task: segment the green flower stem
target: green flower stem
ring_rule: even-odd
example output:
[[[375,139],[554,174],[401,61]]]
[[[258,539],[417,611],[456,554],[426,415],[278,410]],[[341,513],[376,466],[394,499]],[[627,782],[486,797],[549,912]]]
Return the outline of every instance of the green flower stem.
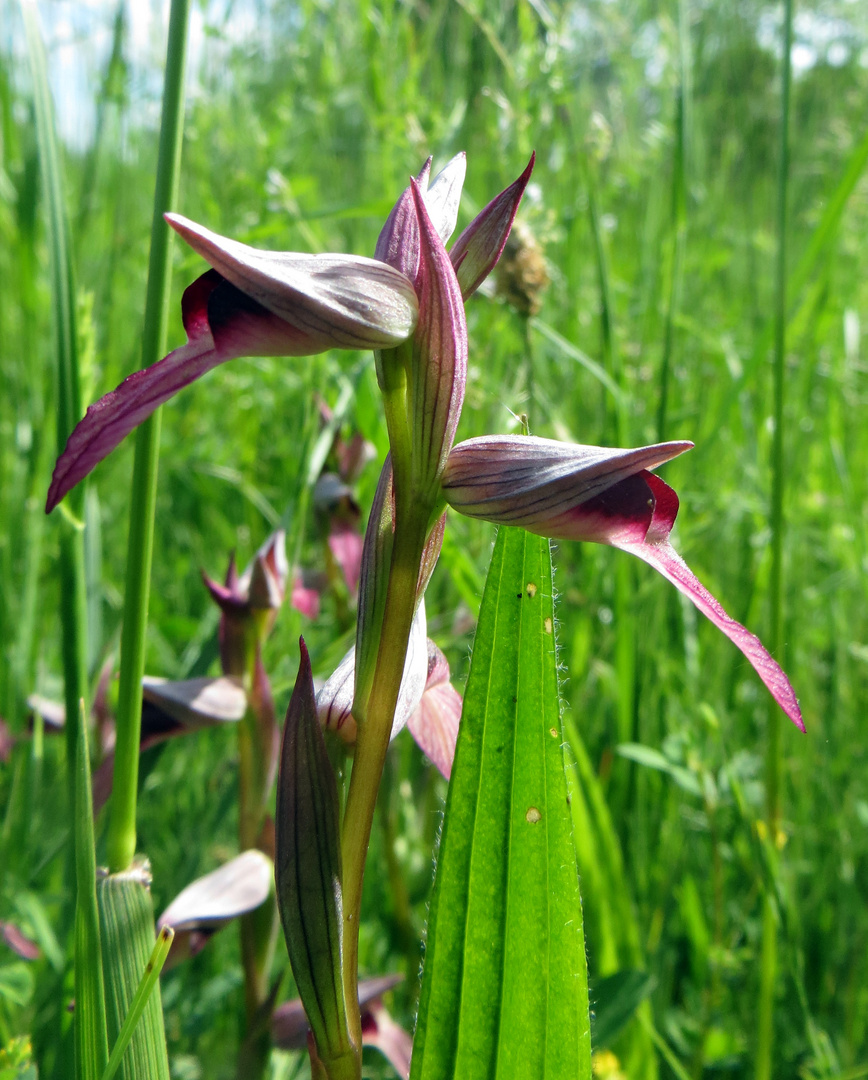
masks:
[[[133,480],[122,639],[113,793],[107,843],[108,861],[113,872],[123,871],[132,863],[136,845],[136,813],[141,715],[141,686],[144,664],[159,449],[159,410],[137,432]],[[152,231],[141,362],[145,368],[156,362],[166,351],[169,294],[171,282],[171,232],[162,217],[177,201],[183,126],[183,95],[190,0],[172,0]]]
[[[365,715],[356,715],[358,732],[342,833],[343,907],[343,982],[351,1038],[356,1046],[361,1046],[361,1027],[357,996],[358,968],[358,932],[364,867],[381,778],[406,658],[408,640],[416,606],[416,590],[424,547],[427,521],[420,524],[418,508],[413,509],[410,498],[402,499],[396,473],[396,524],[388,587],[375,674]]]
[[[262,847],[273,858],[273,847],[266,848],[263,833],[271,784],[270,755],[272,751],[275,723],[269,705],[258,691],[257,669],[259,664],[259,645],[253,651],[246,680],[249,706],[239,726],[239,846],[241,851]],[[279,919],[275,897],[272,893],[259,908],[242,916],[240,923],[241,954],[245,988],[246,1037],[240,1053],[237,1075],[248,1080],[258,1080],[266,1071],[271,1044],[268,1026],[261,1023],[261,1012],[269,992],[269,975],[279,928]]]
[[[784,0],[784,35],[781,80],[781,118],[776,222],[777,244],[775,275],[774,428],[771,468],[772,472],[771,516],[770,651],[781,663],[784,659],[783,578],[784,494],[784,409],[787,296],[786,285],[786,241],[789,158],[789,126],[793,0]],[[767,882],[764,895],[755,1076],[757,1080],[769,1080],[772,1074],[774,1030],[774,998],[778,960],[778,922],[772,882]],[[770,869],[774,874],[776,865],[776,843],[780,817],[780,793],[782,774],[780,755],[780,716],[777,707],[769,710],[766,756],[766,842],[770,857]]]

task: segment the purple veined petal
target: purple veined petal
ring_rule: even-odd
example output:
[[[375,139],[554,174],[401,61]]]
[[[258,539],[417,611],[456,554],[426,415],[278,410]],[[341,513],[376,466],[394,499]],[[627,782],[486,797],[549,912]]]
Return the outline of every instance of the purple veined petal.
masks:
[[[568,444],[536,437],[503,435],[477,438],[460,443],[450,453],[441,479],[444,498],[454,508],[465,515],[509,525],[518,525],[547,536],[556,536],[559,526],[568,530],[578,508],[631,475],[657,466],[692,448],[690,442],[673,442],[626,450]],[[597,540],[596,534],[571,538]],[[635,521],[635,513],[631,513],[627,523]],[[650,507],[646,513],[650,524]]]
[[[461,152],[452,158],[433,180],[424,195],[426,205],[431,220],[444,244],[448,242],[455,228],[466,171],[466,154]]]
[[[289,323],[235,287],[216,270],[209,270],[186,289],[182,302],[182,316],[189,341],[159,362],[128,377],[119,386],[90,407],[82,421],[74,429],[55,467],[45,509],[50,512],[58,502],[122,441],[125,436],[174,395],[219,364],[236,357],[264,355],[289,356],[308,355],[337,345],[334,337]],[[412,329],[416,319],[415,292],[407,302],[413,318],[403,320],[400,341]],[[368,260],[376,269],[376,275],[396,273],[383,264]],[[368,347],[367,338],[362,335],[352,347]],[[400,290],[413,292],[410,281],[404,281]]]
[[[401,731],[418,705],[424,693],[428,672],[427,625],[424,601],[419,606],[411,627],[404,670],[390,736],[390,741]],[[347,653],[336,670],[316,695],[317,712],[322,726],[339,734],[351,746],[356,740],[356,723],[352,713],[355,677],[355,645]]]
[[[462,513],[507,525],[519,525],[532,532],[555,539],[600,542],[630,552],[658,570],[743,652],[786,715],[803,731],[804,727],[796,696],[784,672],[755,635],[731,618],[698,580],[672,548],[668,540],[679,508],[676,493],[649,470],[690,448],[691,443],[669,443],[632,450],[618,450],[561,444],[536,438],[499,436],[472,440],[455,447],[449,457],[442,481],[445,500]]]
[[[419,270],[415,283],[419,301],[419,320],[413,338],[413,354],[409,391],[414,460],[413,465],[420,491],[423,495],[427,486],[435,489],[453,442],[465,393],[468,342],[463,300],[454,270],[440,238],[428,214],[421,191],[415,183],[411,184],[418,218],[420,238]]]
[[[639,542],[619,540],[611,542],[616,546],[637,556],[655,569],[684,595],[723,633],[735,644],[751,664],[777,703],[793,723],[804,733],[805,728],[797,698],[785,673],[762,644],[759,638],[727,614],[719,602],[702,584],[672,547],[668,540],[678,507],[677,494],[658,477],[647,473],[644,478],[655,500],[655,511],[646,538]]]
[[[316,694],[316,701],[318,718],[323,727],[339,735],[349,745],[354,745],[356,737],[356,723],[352,713],[355,684],[355,645],[345,655],[336,669]]]
[[[341,254],[317,255],[263,251],[219,235],[177,214],[166,214],[166,220],[189,245],[240,291],[293,328],[297,334],[295,350],[281,355],[307,356],[332,348],[371,349],[394,347],[408,338],[414,328],[417,315],[416,299],[412,284],[405,275],[380,260]]]
[[[447,514],[445,510],[443,514],[437,519],[430,530],[424,546],[419,576],[416,589],[417,604],[421,602],[440,556],[445,532]]]
[[[535,154],[532,154],[529,163],[519,178],[491,201],[461,234],[450,251],[450,258],[455,269],[464,300],[468,299],[491,272],[499,261],[510,232],[519,205],[530,178],[535,162]]]
[[[449,680],[450,672],[448,662],[442,652],[430,638],[427,643],[428,651],[428,674],[425,689],[418,706],[407,722],[407,726],[420,748],[446,779],[450,779],[463,703],[461,696],[452,686]]]
[[[418,272],[419,254],[419,234],[417,218],[411,190],[407,186],[397,201],[379,235],[375,251],[375,258],[384,262],[406,275],[409,280],[414,281]],[[422,191],[427,192],[432,158],[429,157],[415,180]]]
[[[130,432],[179,391],[228,358],[220,355],[207,324],[207,316],[203,321],[198,312],[188,331],[190,338],[187,344],[175,350],[157,364],[131,374],[115,389],[88,408],[85,416],[74,429],[55,467],[47,498],[46,512],[50,512],[64,496],[95,468]],[[195,290],[204,312],[208,297],[220,282],[212,277],[206,294],[202,288],[203,278],[198,279],[188,291]]]

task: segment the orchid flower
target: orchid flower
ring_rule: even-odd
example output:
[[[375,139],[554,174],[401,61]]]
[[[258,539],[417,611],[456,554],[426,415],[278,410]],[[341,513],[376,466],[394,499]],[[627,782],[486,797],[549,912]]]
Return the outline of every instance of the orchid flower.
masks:
[[[432,248],[431,227],[439,245],[454,230],[465,167],[462,153],[428,187],[429,160],[415,185],[416,196],[402,196],[380,236],[375,259],[339,254],[317,255],[261,251],[217,234],[175,213],[165,219],[212,267],[187,287],[182,300],[182,319],[188,342],[149,368],[134,373],[92,406],[74,430],[55,468],[45,507],[48,512],[135,428],[179,391],[223,362],[242,356],[309,356],[331,349],[392,349],[411,338],[418,319],[420,299],[437,315],[444,269],[436,258],[421,258]],[[533,164],[533,159],[520,178],[487,206],[455,243],[452,258],[463,298],[473,292],[499,259]],[[427,224],[421,230],[414,219],[423,203]],[[443,319],[429,319],[431,334],[443,329]],[[451,414],[453,434],[459,408]],[[438,341],[427,342],[436,352]]]
[[[743,652],[786,715],[804,732],[804,726],[796,696],[784,672],[755,635],[729,616],[690,570],[668,541],[680,506],[676,493],[650,470],[693,447],[691,442],[672,442],[628,450],[573,445],[527,436],[493,436],[468,440],[453,448],[443,473],[442,488],[445,500],[460,513],[498,523],[523,526],[528,531],[559,540],[582,540],[608,544],[635,555],[653,567],[685,596]]]

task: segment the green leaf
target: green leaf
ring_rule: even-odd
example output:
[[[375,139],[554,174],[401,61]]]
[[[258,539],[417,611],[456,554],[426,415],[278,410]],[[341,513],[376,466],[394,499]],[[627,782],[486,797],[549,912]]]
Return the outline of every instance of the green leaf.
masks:
[[[654,769],[670,776],[679,787],[690,794],[701,797],[702,791],[699,780],[695,774],[685,767],[675,764],[660,752],[650,747],[636,743],[623,743],[616,748],[619,755],[641,765]]]
[[[656,981],[652,975],[639,970],[624,970],[599,980],[595,980],[591,987],[591,995],[593,1003],[592,1024],[593,1046],[597,1049],[610,1046],[632,1017],[639,1006],[653,991]]]
[[[581,1080],[591,1076],[587,981],[582,917],[564,769],[557,679],[551,565],[548,541],[514,528],[500,529],[483,597],[437,868],[411,1080],[493,1080]]]
[[[132,1033],[120,1062],[118,1073],[122,1080],[169,1080],[169,1068],[158,979],[147,980],[146,992],[140,993],[140,982],[154,961],[155,938],[150,869],[146,859],[139,856],[129,869],[121,873],[101,876],[97,888],[106,990],[106,1014],[109,1039],[112,1046],[127,1039],[127,1018],[133,1013]],[[102,1078],[107,1064],[105,1060],[97,1076]]]
[[[157,985],[174,936],[173,928],[164,926],[160,931],[148,962],[143,973],[126,1017],[117,1038],[103,1076],[101,1080],[112,1080],[119,1068],[122,1060],[150,998]]]
[[[75,1075],[78,1080],[99,1080],[108,1061],[107,1025],[104,975],[101,951],[101,932],[97,896],[96,863],[88,743],[88,728],[82,699],[78,712],[75,770],[75,813],[74,817],[76,889],[74,979],[76,1003],[74,1017],[75,1045]]]
[[[29,1002],[33,994],[34,984],[33,975],[26,962],[22,961],[0,966],[0,1000],[4,1000],[14,1006],[25,1007]]]
[[[328,1067],[328,1075],[334,1078],[358,1075],[358,1054],[350,1039],[342,977],[342,873],[339,800],[335,775],[329,759],[317,713],[310,659],[302,638],[300,667],[284,725],[278,780],[275,873],[278,903],[292,971],[315,1039],[318,1055]]]

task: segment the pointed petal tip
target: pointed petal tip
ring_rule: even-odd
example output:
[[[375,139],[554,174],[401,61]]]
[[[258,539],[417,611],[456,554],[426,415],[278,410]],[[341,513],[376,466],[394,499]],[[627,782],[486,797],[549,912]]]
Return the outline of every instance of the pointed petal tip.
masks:
[[[655,542],[638,542],[618,543],[614,545],[637,556],[655,569],[693,603],[744,655],[781,709],[800,731],[805,732],[804,723],[796,694],[786,674],[755,634],[727,614],[719,602],[705,587],[671,546],[666,537]]]

